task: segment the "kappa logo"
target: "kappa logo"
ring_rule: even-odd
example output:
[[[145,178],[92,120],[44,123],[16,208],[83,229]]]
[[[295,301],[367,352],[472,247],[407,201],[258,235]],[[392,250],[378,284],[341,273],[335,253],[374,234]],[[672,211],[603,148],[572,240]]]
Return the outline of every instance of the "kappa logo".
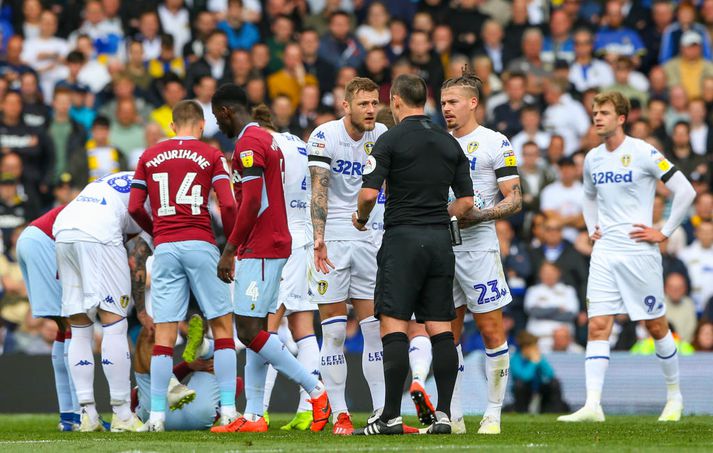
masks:
[[[326,292],[328,288],[328,282],[324,280],[322,280],[317,283],[317,288],[320,295],[324,295]]]
[[[115,304],[115,302],[112,296],[110,295],[109,295],[104,299],[104,303],[105,302],[109,304]]]
[[[372,151],[374,144],[374,142],[367,142],[364,144],[364,148],[367,155],[370,155]]]
[[[325,135],[323,131],[320,131],[315,134],[315,138],[323,140],[325,139]]]
[[[627,167],[631,164],[632,158],[630,154],[626,154],[621,157],[622,166]]]
[[[130,300],[129,296],[127,295],[122,295],[120,298],[120,303],[121,307],[125,309],[126,308],[128,307]]]
[[[79,362],[74,365],[77,366],[89,366],[93,365],[93,363],[87,360],[80,360]]]
[[[467,146],[467,154],[472,154],[476,152],[479,146],[479,143],[477,142],[469,142]]]
[[[501,148],[504,147],[509,147],[511,146],[510,142],[506,139],[502,141]]]
[[[107,359],[103,359],[101,363],[104,365],[113,365],[113,361],[112,363],[111,361]]]

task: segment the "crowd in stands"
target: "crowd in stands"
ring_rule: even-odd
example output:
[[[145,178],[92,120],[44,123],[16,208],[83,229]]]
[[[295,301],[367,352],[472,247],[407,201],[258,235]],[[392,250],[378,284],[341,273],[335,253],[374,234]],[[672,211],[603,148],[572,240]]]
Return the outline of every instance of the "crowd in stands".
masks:
[[[586,286],[591,245],[582,218],[582,161],[587,151],[600,143],[590,121],[591,100],[597,92],[615,88],[630,98],[633,107],[626,126],[627,133],[662,151],[693,183],[698,195],[685,224],[662,247],[667,311],[678,340],[696,350],[713,351],[713,72],[713,0],[679,1],[657,0],[234,0],[68,0],[64,1],[2,0],[0,4],[0,225],[2,231],[0,341],[7,351],[46,352],[49,324],[28,317],[25,291],[13,250],[20,228],[54,205],[69,202],[77,189],[105,173],[133,168],[144,148],[170,136],[171,108],[182,99],[193,98],[202,105],[207,120],[204,139],[230,155],[233,143],[219,133],[209,102],[218,85],[229,81],[244,87],[252,104],[265,103],[271,108],[276,128],[306,138],[315,126],[343,115],[344,85],[355,76],[367,76],[380,85],[380,101],[388,105],[390,82],[398,74],[415,73],[426,79],[429,89],[428,114],[442,124],[439,97],[441,83],[469,66],[483,82],[479,113],[481,123],[508,135],[515,149],[524,191],[523,212],[496,225],[503,262],[514,301],[505,311],[512,338],[525,329],[538,337],[541,351],[580,351],[586,336]],[[613,343],[616,349],[647,353],[645,330],[623,316],[617,318]],[[659,185],[654,214],[654,225],[662,225],[671,205],[665,185]],[[471,322],[464,340],[464,351],[483,347]]]

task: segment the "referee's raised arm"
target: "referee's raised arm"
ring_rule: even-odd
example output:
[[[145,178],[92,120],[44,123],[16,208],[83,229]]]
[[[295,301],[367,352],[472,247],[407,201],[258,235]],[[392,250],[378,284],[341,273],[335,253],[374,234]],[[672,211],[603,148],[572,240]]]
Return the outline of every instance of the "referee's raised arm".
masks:
[[[434,372],[439,396],[435,423],[428,429],[431,434],[450,433],[450,403],[457,374],[458,358],[450,323],[455,317],[452,289],[455,262],[449,227],[451,215],[460,216],[473,208],[473,189],[468,162],[455,139],[425,115],[424,108],[427,96],[426,83],[415,75],[401,75],[394,80],[391,90],[391,109],[397,124],[377,140],[363,170],[363,182],[353,223],[359,230],[365,226],[383,183],[388,189],[384,220],[385,233],[377,261],[378,266],[375,295],[375,315],[379,318],[382,338],[385,382],[386,386],[385,405],[380,417],[369,421],[368,425],[354,434],[403,434],[415,429],[404,426],[400,416],[401,393],[409,368],[407,327],[414,314],[417,321],[425,324],[432,343]],[[450,187],[457,199],[448,205]]]

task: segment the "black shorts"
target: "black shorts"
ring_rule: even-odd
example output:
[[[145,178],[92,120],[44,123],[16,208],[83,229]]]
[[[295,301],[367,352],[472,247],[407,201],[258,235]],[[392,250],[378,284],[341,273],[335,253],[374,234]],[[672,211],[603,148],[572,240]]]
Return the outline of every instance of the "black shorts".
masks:
[[[377,258],[378,269],[375,292],[375,316],[382,314],[402,320],[411,320],[413,313],[418,322],[431,321],[450,321],[456,318],[453,297],[453,287],[455,259],[447,226],[395,226],[386,230]]]

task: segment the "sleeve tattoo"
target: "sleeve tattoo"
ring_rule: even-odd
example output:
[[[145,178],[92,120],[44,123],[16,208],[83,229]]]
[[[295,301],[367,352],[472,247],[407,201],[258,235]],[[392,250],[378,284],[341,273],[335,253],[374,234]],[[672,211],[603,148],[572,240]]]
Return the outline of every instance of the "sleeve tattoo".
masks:
[[[130,253],[133,260],[133,266],[131,269],[131,285],[132,297],[134,300],[135,308],[137,313],[145,310],[146,268],[146,262],[148,257],[152,255],[151,247],[140,237],[134,238],[134,246]]]
[[[310,210],[312,221],[314,239],[324,239],[325,227],[328,210],[328,190],[330,179],[330,173],[329,169],[314,166],[310,168],[312,189],[311,202],[311,210]]]
[[[480,210],[476,208],[471,209],[464,217],[460,219],[459,224],[460,228],[467,228],[486,221],[502,219],[520,211],[522,207],[522,190],[519,182],[512,186],[510,193],[502,200],[498,204],[491,208]]]

